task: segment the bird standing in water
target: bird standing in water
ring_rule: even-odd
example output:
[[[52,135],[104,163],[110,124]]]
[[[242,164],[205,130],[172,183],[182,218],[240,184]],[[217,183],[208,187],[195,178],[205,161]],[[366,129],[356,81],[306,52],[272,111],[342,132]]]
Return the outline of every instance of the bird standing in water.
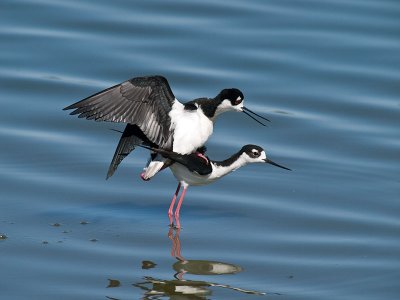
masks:
[[[133,78],[122,83],[111,87],[64,108],[64,110],[73,109],[71,116],[76,114],[81,118],[92,120],[128,123],[121,137],[108,171],[107,178],[111,177],[121,162],[135,147],[140,141],[144,141],[153,148],[160,148],[182,154],[191,154],[204,145],[213,132],[213,125],[217,116],[225,112],[232,111],[243,112],[259,123],[265,126],[265,124],[255,118],[251,114],[268,121],[269,120],[251,111],[244,106],[244,94],[236,88],[224,89],[214,98],[199,98],[183,104],[176,99],[166,78],[162,76],[148,76]],[[148,180],[161,170],[171,165],[172,161],[159,156],[153,151],[147,166],[141,176],[142,180]],[[198,157],[203,154],[197,152]]]
[[[171,171],[178,181],[178,186],[170,205],[168,213],[170,225],[180,229],[181,226],[179,218],[181,206],[187,190],[188,186],[197,186],[210,184],[241,167],[251,163],[266,163],[288,170],[290,169],[274,162],[268,158],[264,149],[259,146],[250,144],[244,146],[236,153],[227,159],[222,161],[217,161],[211,160],[203,154],[201,157],[195,153],[184,155],[158,148],[153,148],[146,145],[139,145],[157,153],[166,158],[176,162],[170,166]],[[173,209],[181,187],[184,187],[174,213]],[[172,222],[175,216],[176,225]]]

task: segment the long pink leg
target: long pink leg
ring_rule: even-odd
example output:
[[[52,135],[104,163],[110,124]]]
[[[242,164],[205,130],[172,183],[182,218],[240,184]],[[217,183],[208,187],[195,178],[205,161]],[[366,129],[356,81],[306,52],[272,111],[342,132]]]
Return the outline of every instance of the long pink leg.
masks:
[[[179,183],[173,198],[170,205],[168,212],[168,214],[170,222],[170,226],[173,226],[173,210],[175,202],[180,190],[181,184],[182,183]]]
[[[179,215],[181,206],[186,193],[187,187],[188,186],[184,187],[183,191],[181,195],[175,211],[175,219],[177,223],[176,229],[177,228],[181,228],[180,224]]]

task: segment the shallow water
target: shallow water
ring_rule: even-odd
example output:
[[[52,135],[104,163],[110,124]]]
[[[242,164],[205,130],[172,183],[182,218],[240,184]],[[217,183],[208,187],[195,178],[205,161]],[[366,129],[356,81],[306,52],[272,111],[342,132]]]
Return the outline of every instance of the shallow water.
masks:
[[[262,297],[284,299],[398,299],[400,292],[400,171],[399,167],[400,133],[400,3],[396,1],[281,1],[179,1],[95,1],[3,0],[0,5],[0,165],[0,293],[4,299],[254,299]],[[273,120],[266,129],[241,114],[227,114],[220,118],[208,146],[208,156],[222,160],[248,142],[266,147],[272,160],[294,169],[290,172],[270,166],[250,165],[210,186],[189,188],[182,210],[183,229],[178,233],[169,232],[166,212],[177,183],[168,170],[146,184],[138,176],[147,157],[146,151],[138,150],[126,159],[112,178],[105,182],[105,175],[119,137],[111,128],[122,129],[122,124],[96,123],[69,116],[62,108],[95,92],[132,77],[147,74],[162,74],[167,77],[177,98],[184,101],[203,96],[214,97],[222,87],[238,87],[244,92],[247,106]]]

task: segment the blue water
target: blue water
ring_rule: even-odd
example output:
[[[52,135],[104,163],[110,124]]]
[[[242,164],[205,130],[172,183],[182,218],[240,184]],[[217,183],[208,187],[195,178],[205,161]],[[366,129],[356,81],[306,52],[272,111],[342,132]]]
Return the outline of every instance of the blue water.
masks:
[[[400,6],[398,1],[358,0],[316,1],[175,1],[1,0],[0,9],[0,299],[259,299],[265,297],[276,299],[400,299]],[[267,149],[271,159],[293,169],[291,173],[271,166],[249,165],[212,185],[189,188],[181,213],[182,230],[175,236],[168,231],[167,208],[176,187],[175,179],[168,170],[145,184],[138,177],[147,157],[146,150],[137,150],[125,160],[112,178],[105,182],[105,176],[120,135],[108,128],[123,129],[123,124],[98,123],[69,116],[62,108],[91,94],[132,77],[159,73],[167,77],[177,98],[184,101],[203,96],[214,97],[222,88],[235,87],[244,91],[246,106],[273,120],[267,129],[241,114],[227,113],[219,119],[208,145],[208,155],[214,159],[224,159],[248,143],[257,144]],[[175,259],[178,248],[185,264]]]

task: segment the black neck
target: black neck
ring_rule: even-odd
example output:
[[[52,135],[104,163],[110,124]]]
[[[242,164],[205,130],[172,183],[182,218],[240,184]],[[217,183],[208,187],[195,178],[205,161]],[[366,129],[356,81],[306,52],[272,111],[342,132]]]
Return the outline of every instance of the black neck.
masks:
[[[201,98],[195,99],[185,104],[185,107],[190,107],[194,105],[194,104],[198,104],[201,108],[204,114],[210,119],[214,117],[218,106],[221,104],[222,100],[218,96],[212,99],[208,98]]]
[[[229,158],[222,161],[213,161],[214,164],[220,166],[226,167],[231,165],[236,161],[237,161],[242,154],[244,152],[240,151],[234,154],[230,157]]]

